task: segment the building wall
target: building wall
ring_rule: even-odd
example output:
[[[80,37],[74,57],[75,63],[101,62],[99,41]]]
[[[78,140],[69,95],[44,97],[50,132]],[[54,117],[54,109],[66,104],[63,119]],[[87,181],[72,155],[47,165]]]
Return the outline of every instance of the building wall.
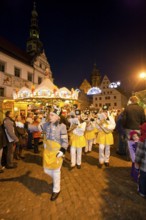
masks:
[[[125,96],[116,89],[112,88],[109,88],[110,81],[109,80],[107,76],[104,76],[104,77],[100,86],[100,88],[102,92],[101,94],[95,95],[93,97],[93,106],[96,108],[101,108],[104,104],[109,105],[110,109],[120,109],[126,106],[128,100],[127,100],[126,96]]]
[[[37,59],[37,62],[42,63],[45,63],[45,65],[40,65],[38,69],[36,63],[34,67],[30,65],[24,63],[8,55],[3,52],[0,52],[0,62],[4,62],[5,64],[5,68],[4,72],[0,71],[0,88],[4,88],[4,94],[3,98],[12,98],[13,90],[15,89],[19,89],[23,87],[26,87],[31,88],[32,84],[38,85],[38,77],[39,77],[43,80],[45,76],[45,68],[46,66],[49,70],[50,79],[52,79],[52,71],[51,73],[49,62],[48,64],[44,58],[44,62],[42,59],[42,57],[40,62]],[[14,71],[15,67],[20,69],[20,77],[16,77]],[[28,73],[32,74],[32,81],[29,81],[28,78]]]

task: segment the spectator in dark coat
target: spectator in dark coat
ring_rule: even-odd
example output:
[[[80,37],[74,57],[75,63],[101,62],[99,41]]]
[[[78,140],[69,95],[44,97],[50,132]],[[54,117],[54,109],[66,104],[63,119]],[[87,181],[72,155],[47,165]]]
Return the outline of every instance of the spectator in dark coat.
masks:
[[[0,173],[2,173],[3,172],[5,167],[2,165],[2,160],[3,148],[6,147],[6,138],[4,132],[3,126],[0,121]]]
[[[6,168],[11,169],[16,167],[16,165],[14,165],[13,161],[15,146],[16,144],[19,140],[15,133],[15,123],[13,119],[12,120],[13,116],[11,111],[7,111],[5,114],[6,117],[5,118],[3,122],[4,126],[4,130],[7,138],[7,164]]]
[[[140,125],[142,125],[145,121],[145,116],[144,109],[138,104],[139,100],[136,96],[131,96],[129,100],[129,104],[130,103],[125,109],[123,113],[122,122],[125,129],[127,141],[129,138],[129,133],[133,130],[137,131],[140,135]],[[129,155],[128,146],[128,142],[127,144],[127,158],[129,161]]]

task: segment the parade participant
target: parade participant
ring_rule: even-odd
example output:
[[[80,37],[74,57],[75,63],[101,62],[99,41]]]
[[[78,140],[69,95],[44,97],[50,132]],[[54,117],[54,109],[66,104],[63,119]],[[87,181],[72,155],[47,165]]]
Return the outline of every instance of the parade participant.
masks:
[[[81,111],[79,110],[75,110],[75,113],[78,118],[79,122],[78,120],[78,125],[76,127],[73,131],[71,137],[71,169],[73,169],[77,163],[77,168],[80,169],[81,167],[82,150],[82,148],[86,146],[86,141],[84,135],[86,124],[86,122],[83,122],[81,118]]]
[[[48,175],[52,177],[53,181],[53,192],[51,196],[51,201],[53,201],[57,199],[59,195],[60,191],[61,171],[62,164],[63,160],[63,157],[68,146],[68,137],[67,132],[66,125],[62,123],[60,125],[60,117],[61,109],[56,107],[54,107],[54,108],[50,110],[49,117],[49,121],[43,124],[40,124],[38,127],[33,125],[29,125],[29,129],[31,132],[39,130],[44,132],[45,133],[44,142],[44,147],[43,162],[44,172]]]
[[[97,137],[97,142],[99,145],[99,168],[102,168],[103,164],[108,167],[109,166],[110,150],[110,145],[113,145],[114,139],[113,141],[113,136],[112,131],[113,131],[115,127],[115,123],[114,119],[110,114],[108,110],[108,106],[104,105],[102,109],[103,111],[102,113],[98,114],[98,118],[96,122],[97,129],[99,130]]]
[[[138,182],[138,177],[139,173],[137,169],[135,167],[135,157],[136,151],[139,141],[139,134],[138,132],[133,130],[134,131],[131,131],[129,135],[130,135],[130,141],[129,139],[128,144],[130,156],[132,162],[131,173],[131,177],[135,180],[133,181]]]
[[[73,133],[73,131],[77,126],[79,122],[78,118],[76,117],[78,116],[76,116],[74,111],[71,111],[69,115],[68,121],[70,125],[70,126],[68,130],[69,144],[70,147],[71,143],[71,137]]]
[[[97,141],[96,143],[97,138],[98,130],[96,127],[96,122],[97,118],[98,110],[94,110],[92,114],[92,118],[94,118],[93,124],[94,126],[94,132],[95,136],[93,141],[93,145],[96,145]]]
[[[93,122],[94,122],[94,118],[90,118],[90,111],[87,111],[83,113],[88,117],[86,121],[85,137],[86,141],[85,153],[91,152],[92,150],[92,146],[94,141],[95,135],[95,128]]]

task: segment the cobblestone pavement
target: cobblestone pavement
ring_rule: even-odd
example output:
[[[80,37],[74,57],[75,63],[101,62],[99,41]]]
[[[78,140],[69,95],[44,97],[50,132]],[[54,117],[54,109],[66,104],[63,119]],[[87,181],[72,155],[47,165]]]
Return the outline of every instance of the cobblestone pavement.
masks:
[[[25,151],[26,158],[24,160],[18,161],[18,168],[10,170],[6,169],[4,173],[0,174],[0,220],[77,220],[84,220],[88,219],[97,220],[137,220],[146,219],[146,200],[140,197],[137,193],[137,186],[130,177],[131,162],[126,161],[126,158],[122,156],[117,156],[115,152],[116,150],[114,146],[111,149],[111,153],[110,168],[103,167],[102,169],[98,169],[98,148],[96,145],[90,154],[84,155],[83,153],[83,160],[81,170],[76,168],[69,172],[70,158],[69,152],[66,153],[66,157],[63,164],[62,171],[61,191],[60,195],[56,201],[51,202],[50,198],[52,191],[52,181],[50,177],[44,174],[42,166],[42,157],[43,147],[40,145],[41,152],[37,155],[30,151]]]

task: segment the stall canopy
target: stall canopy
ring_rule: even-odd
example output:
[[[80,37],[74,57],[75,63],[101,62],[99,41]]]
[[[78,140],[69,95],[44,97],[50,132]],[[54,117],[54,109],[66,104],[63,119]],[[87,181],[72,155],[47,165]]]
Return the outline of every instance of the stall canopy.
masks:
[[[60,88],[60,89],[54,84],[53,83],[49,78],[47,78],[43,80],[42,83],[35,88],[33,85],[31,89],[24,87],[23,88],[19,90],[15,89],[13,92],[13,99],[17,101],[22,100],[30,100],[35,99],[35,100],[43,98],[48,100],[49,99],[74,100],[78,100],[78,96],[79,90],[77,90],[71,89],[71,91],[69,90],[65,87]]]

